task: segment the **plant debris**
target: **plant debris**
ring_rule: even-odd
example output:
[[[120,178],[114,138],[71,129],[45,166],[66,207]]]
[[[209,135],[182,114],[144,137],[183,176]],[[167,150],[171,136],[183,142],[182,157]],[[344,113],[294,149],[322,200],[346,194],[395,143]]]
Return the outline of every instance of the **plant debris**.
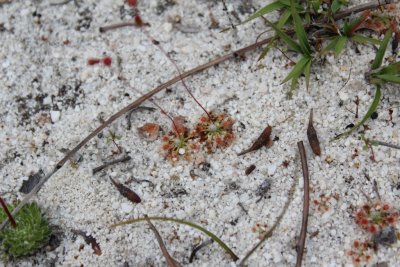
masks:
[[[31,191],[39,182],[44,174],[43,170],[39,170],[39,172],[29,175],[28,180],[24,180],[21,187],[20,186],[19,192],[27,194],[31,192]]]
[[[102,170],[107,167],[118,163],[125,162],[131,160],[131,157],[129,156],[125,156],[120,158],[106,163],[93,169],[92,172],[94,174]]]
[[[95,238],[91,235],[87,235],[84,231],[72,229],[71,231],[75,234],[78,235],[82,236],[85,242],[89,245],[91,245],[91,246],[93,250],[95,255],[96,254],[98,256],[102,255],[102,252],[100,246]]]
[[[320,156],[321,154],[320,144],[318,138],[316,131],[313,125],[313,109],[311,109],[309,117],[309,121],[307,131],[307,135],[310,146],[315,155]]]
[[[192,263],[195,257],[197,252],[203,248],[213,243],[213,241],[214,240],[210,239],[206,241],[205,241],[194,247],[190,255],[189,259],[189,263]]]
[[[160,127],[158,124],[152,123],[147,123],[140,127],[139,126],[138,131],[139,137],[147,141],[154,141],[157,139],[159,131],[160,131]]]
[[[251,147],[243,151],[236,155],[240,156],[247,153],[257,150],[264,146],[270,147],[271,145],[272,147],[272,141],[270,137],[272,131],[272,127],[268,125],[257,139],[252,145]]]
[[[122,196],[123,196],[129,200],[134,203],[140,203],[141,201],[141,199],[137,194],[127,187],[120,183],[115,181],[110,177],[111,182],[113,183]]]
[[[178,267],[182,266],[179,262],[174,259],[168,252],[164,243],[161,236],[158,231],[155,227],[151,222],[147,215],[145,216],[147,223],[148,223],[150,228],[153,232],[156,238],[162,252],[162,253],[166,260],[169,267]]]
[[[248,175],[252,173],[256,168],[257,167],[253,164],[251,165],[250,166],[246,168],[245,173],[245,175]]]

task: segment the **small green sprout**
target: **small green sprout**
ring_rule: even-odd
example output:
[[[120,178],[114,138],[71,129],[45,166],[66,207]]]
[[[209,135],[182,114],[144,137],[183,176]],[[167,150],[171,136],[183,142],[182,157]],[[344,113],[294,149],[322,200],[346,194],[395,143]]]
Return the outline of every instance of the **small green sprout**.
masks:
[[[33,253],[45,245],[49,241],[51,233],[50,227],[46,219],[42,215],[40,208],[36,203],[29,203],[22,208],[15,217],[16,224],[16,228],[14,228],[9,225],[2,231],[0,233],[0,247],[5,256],[12,257],[21,257]],[[6,213],[0,208],[0,222],[3,222],[7,217]],[[8,205],[9,210],[13,210],[15,206]]]

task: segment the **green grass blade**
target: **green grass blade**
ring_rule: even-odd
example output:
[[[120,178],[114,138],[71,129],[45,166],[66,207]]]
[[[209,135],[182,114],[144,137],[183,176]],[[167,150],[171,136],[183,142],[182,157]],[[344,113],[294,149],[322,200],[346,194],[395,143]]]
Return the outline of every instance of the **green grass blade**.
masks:
[[[382,69],[377,72],[380,75],[385,74],[389,74],[400,75],[400,62],[396,62],[387,66],[382,68]]]
[[[386,82],[399,83],[400,83],[400,77],[395,75],[385,74],[380,74],[382,75],[377,75],[376,77]]]
[[[277,23],[277,27],[280,28],[281,28],[286,24],[289,19],[291,15],[291,11],[288,9],[286,9],[282,15],[280,17]]]
[[[276,10],[278,10],[286,6],[286,5],[280,2],[280,1],[276,1],[272,3],[265,6],[259,10],[255,12],[255,13],[241,23],[242,24],[246,23],[252,20],[262,16],[266,14],[270,13]]]
[[[366,44],[371,43],[371,44],[380,45],[381,43],[381,41],[377,39],[370,37],[365,36],[357,34],[354,34],[351,38],[351,40],[362,44]]]
[[[291,0],[291,14],[293,18],[293,22],[296,34],[299,40],[300,46],[304,55],[310,56],[311,54],[311,50],[310,46],[308,42],[307,34],[306,33],[302,22],[297,10],[296,9],[294,0]]]
[[[275,31],[278,36],[287,44],[289,48],[299,53],[302,53],[302,50],[299,44],[297,43],[289,36],[279,28],[273,23],[266,19],[265,20]]]
[[[336,37],[332,39],[330,43],[323,49],[322,48],[322,53],[325,53],[329,51],[334,51],[340,37],[341,36],[336,36]]]
[[[311,58],[303,56],[299,61],[298,61],[291,71],[281,83],[283,83],[282,84],[295,77],[299,77],[304,70],[306,65],[310,60],[311,62]]]
[[[386,53],[387,46],[392,35],[392,30],[391,32],[390,27],[386,32],[384,38],[381,43],[381,44],[377,52],[374,60],[372,64],[372,70],[379,68],[381,65],[384,57],[385,51]]]
[[[334,53],[336,57],[340,54],[345,46],[345,45],[347,41],[347,37],[345,36],[339,36],[339,37],[334,49]]]
[[[308,91],[309,87],[309,82],[310,78],[311,66],[312,60],[310,59],[307,63],[304,69],[304,72],[306,84],[306,88]]]
[[[276,39],[277,38],[273,38],[263,50],[260,55],[258,59],[256,60],[258,61],[262,60],[267,54],[271,48],[275,45],[274,43]]]
[[[371,116],[373,112],[375,112],[380,102],[381,94],[381,90],[379,86],[377,86],[375,94],[373,101],[364,117],[363,117],[361,121],[356,124],[356,125],[346,132],[339,135],[334,138],[334,140],[336,140],[342,137],[350,135],[351,133],[365,123]]]
[[[148,220],[168,221],[189,226],[198,230],[199,230],[211,238],[225,250],[232,258],[235,261],[239,259],[237,255],[221,240],[215,235],[209,231],[202,227],[194,223],[187,221],[179,219],[164,217],[144,217],[142,218],[132,219],[121,222],[118,223],[111,226],[111,227],[115,227],[130,224]]]

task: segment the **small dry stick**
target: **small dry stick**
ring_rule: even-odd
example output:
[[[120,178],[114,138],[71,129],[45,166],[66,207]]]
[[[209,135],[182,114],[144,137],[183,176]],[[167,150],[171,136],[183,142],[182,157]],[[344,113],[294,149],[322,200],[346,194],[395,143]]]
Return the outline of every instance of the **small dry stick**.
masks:
[[[125,156],[123,157],[118,159],[105,163],[104,164],[93,169],[92,173],[95,174],[100,171],[107,167],[118,163],[125,162],[131,160],[131,157],[129,156]]]
[[[341,11],[334,15],[334,20],[339,20],[349,16],[366,10],[370,10],[379,8],[385,5],[390,4],[394,2],[394,0],[375,0],[375,1],[368,3],[363,4],[353,7],[350,8],[346,10]],[[329,18],[325,19],[328,20],[328,19]]]
[[[304,250],[306,237],[308,220],[309,210],[309,173],[307,163],[307,159],[306,154],[303,143],[302,141],[301,141],[297,143],[300,154],[302,168],[304,183],[304,192],[303,209],[303,213],[301,230],[300,237],[299,241],[297,245],[297,256],[296,267],[300,267],[301,266]]]
[[[210,239],[206,241],[193,248],[193,249],[190,255],[189,259],[189,263],[192,263],[197,252],[203,248],[213,243],[213,241],[214,240]]]
[[[309,117],[309,121],[307,130],[307,134],[308,140],[314,154],[320,156],[321,154],[320,144],[318,138],[316,131],[313,125],[313,109],[311,109]]]
[[[169,254],[163,241],[161,236],[158,231],[149,219],[147,219],[147,223],[148,223],[150,228],[153,232],[158,242],[163,255],[165,258],[169,267],[181,267],[182,265],[178,262]],[[145,215],[146,218],[148,218],[148,217],[149,216]]]
[[[4,200],[0,197],[0,203],[5,213],[9,219],[13,228],[16,228],[17,226],[17,225],[7,206]]]

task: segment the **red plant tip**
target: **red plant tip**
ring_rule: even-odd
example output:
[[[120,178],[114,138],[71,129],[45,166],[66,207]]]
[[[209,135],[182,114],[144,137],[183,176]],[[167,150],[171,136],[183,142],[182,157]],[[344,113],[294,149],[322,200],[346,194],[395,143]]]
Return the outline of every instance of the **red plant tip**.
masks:
[[[373,225],[372,224],[369,228],[369,232],[372,234],[374,234],[376,231],[376,227]]]
[[[385,211],[390,209],[390,206],[388,204],[384,204],[383,206],[383,210],[385,210]]]
[[[135,7],[137,6],[137,0],[127,0],[128,5]]]
[[[109,66],[112,64],[112,60],[111,57],[104,57],[106,58],[102,58],[104,59],[102,60],[104,65]]]
[[[87,64],[90,65],[94,65],[100,63],[100,59],[94,58],[90,58],[87,60]]]
[[[135,24],[140,27],[142,27],[144,25],[143,21],[140,16],[141,15],[136,14],[138,15],[135,15],[134,20]]]
[[[364,213],[362,211],[358,211],[360,212],[357,212],[356,216],[359,218],[364,217]]]
[[[354,241],[353,246],[356,248],[360,247],[359,246],[359,241],[355,240],[357,241]]]
[[[370,207],[369,205],[365,205],[364,204],[363,209],[368,212],[371,208]]]

